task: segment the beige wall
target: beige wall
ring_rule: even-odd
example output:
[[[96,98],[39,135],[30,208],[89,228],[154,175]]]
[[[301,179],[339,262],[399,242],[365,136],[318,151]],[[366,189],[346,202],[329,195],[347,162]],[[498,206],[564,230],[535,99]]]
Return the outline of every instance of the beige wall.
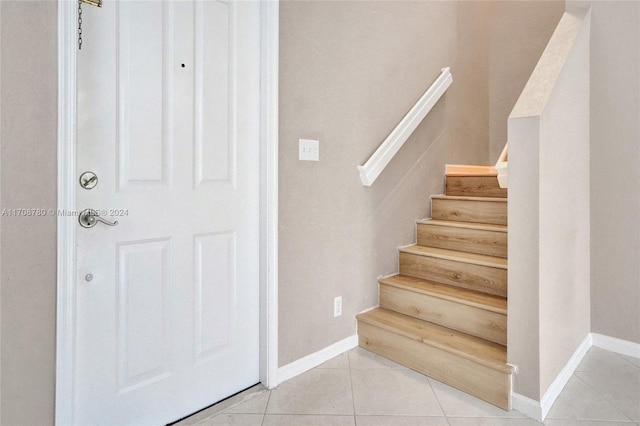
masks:
[[[485,2],[320,1],[281,3],[280,68],[280,330],[279,365],[286,364],[355,333],[354,314],[377,304],[377,276],[397,271],[397,246],[415,242],[415,220],[429,215],[429,196],[442,192],[445,163],[485,164],[496,160],[489,155],[490,122],[505,119],[560,16],[564,2],[520,2],[516,4]],[[362,187],[355,166],[364,163],[444,67],[451,66],[454,81],[450,89],[371,188]],[[297,153],[299,137],[320,140],[320,163],[299,162]],[[333,318],[333,297],[343,295],[343,317]],[[498,89],[499,75],[509,80],[509,87]],[[504,47],[490,52],[490,44],[498,39]],[[496,25],[507,17],[516,21],[514,25]]]
[[[1,86],[2,100],[1,131],[1,208],[56,208],[57,85],[57,2],[47,1],[1,1]],[[0,267],[1,315],[1,359],[2,380],[0,389],[1,425],[45,425],[54,422],[56,271],[56,218],[50,216],[45,218],[3,217],[1,222],[2,254]]]
[[[590,91],[589,64],[590,17],[583,12],[577,16],[565,14],[509,118],[509,322],[508,326],[509,362],[517,365],[522,373],[514,376],[514,391],[539,402],[590,330],[590,196],[589,173],[590,129],[589,95]]]
[[[414,242],[415,219],[428,216],[430,194],[442,193],[444,165],[448,162],[483,162],[487,160],[488,124],[482,116],[487,109],[472,107],[487,104],[486,67],[482,49],[464,51],[466,61],[478,63],[476,71],[463,67],[455,53],[466,41],[483,44],[471,36],[472,29],[459,25],[458,18],[469,11],[455,2],[324,2],[282,2],[280,9],[280,169],[279,364],[284,365],[355,333],[355,314],[377,304],[377,277],[397,270],[397,246]],[[356,166],[364,163],[445,66],[451,66],[455,82],[372,187],[361,186]],[[310,138],[320,140],[320,162],[298,162],[298,138]],[[333,318],[333,298],[343,295],[343,316]],[[463,126],[452,130],[449,125],[455,115],[468,117]],[[486,32],[486,26],[478,25],[479,30]]]
[[[591,64],[591,302],[592,332],[640,343],[640,169],[640,66],[640,1],[567,1],[568,9],[592,6]]]
[[[490,99],[489,117],[490,131],[489,161],[495,164],[507,140],[507,119],[531,74],[565,9],[565,0],[559,1],[497,1],[491,2],[492,11],[491,16],[490,43],[489,49],[490,63],[489,83]]]

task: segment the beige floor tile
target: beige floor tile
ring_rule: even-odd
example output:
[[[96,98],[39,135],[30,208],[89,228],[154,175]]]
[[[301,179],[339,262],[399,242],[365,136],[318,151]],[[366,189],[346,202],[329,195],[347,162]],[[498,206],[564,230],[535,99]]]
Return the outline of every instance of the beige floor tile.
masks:
[[[361,348],[357,348],[330,360],[320,366],[289,381],[272,391],[265,390],[236,406],[227,409],[216,415],[212,406],[212,416],[201,421],[199,426],[228,425],[262,425],[278,425],[397,426],[533,426],[542,424],[526,418],[516,411],[506,412],[442,383],[424,376]],[[640,426],[640,360],[605,351],[599,348],[591,348],[550,411],[544,426]],[[204,412],[188,419],[193,425]]]
[[[353,415],[353,401],[349,373],[349,369],[313,369],[284,383],[277,388],[271,391],[271,396],[267,408],[267,414],[328,414]]]
[[[204,409],[193,415],[182,420],[174,425],[177,426],[192,426],[206,419],[210,419],[219,414],[228,412],[233,407],[244,403],[264,393],[268,393],[268,389],[261,384],[258,384],[216,404]]]
[[[576,371],[632,371],[637,370],[636,366],[624,359],[624,357],[618,354],[596,347],[592,347],[585,356]]]
[[[267,415],[265,417],[263,425],[268,426],[284,426],[286,425],[299,426],[354,426],[355,424],[354,416],[322,415]]]
[[[352,369],[406,369],[406,367],[359,347],[348,352],[350,367]]]
[[[348,354],[346,352],[342,354],[329,360],[317,367],[318,368],[349,368]]]
[[[357,415],[387,415],[430,416],[442,416],[443,414],[429,383],[427,377],[408,369],[375,369],[369,370],[351,369],[355,410]]]
[[[223,413],[210,418],[206,419],[196,425],[199,426],[226,425],[232,426],[234,425],[249,426],[259,426],[262,424],[263,416],[262,414],[231,414]]]
[[[449,424],[452,426],[539,426],[542,424],[532,419],[524,418],[502,418],[480,417],[448,417]]]
[[[630,426],[634,423],[626,422],[619,422],[615,421],[611,422],[607,421],[601,421],[579,420],[546,420],[544,423],[545,426]]]
[[[521,418],[526,416],[515,410],[508,412],[445,384],[430,378],[431,385],[442,408],[446,416],[461,417],[517,417]]]
[[[357,424],[359,426],[449,426],[446,417],[428,417],[406,416],[356,416]]]
[[[230,408],[224,411],[226,413],[257,414],[264,414],[266,410],[267,403],[269,399],[270,391],[266,391],[240,404]]]
[[[625,415],[574,375],[569,381],[553,405],[547,417],[549,419],[573,419],[626,421],[628,419]]]
[[[612,405],[621,411],[633,421],[640,421],[640,369],[639,371],[613,372],[577,372],[576,375],[595,391],[606,398]]]
[[[640,358],[633,357],[629,356],[626,356],[622,355],[623,358],[629,362],[640,368]]]

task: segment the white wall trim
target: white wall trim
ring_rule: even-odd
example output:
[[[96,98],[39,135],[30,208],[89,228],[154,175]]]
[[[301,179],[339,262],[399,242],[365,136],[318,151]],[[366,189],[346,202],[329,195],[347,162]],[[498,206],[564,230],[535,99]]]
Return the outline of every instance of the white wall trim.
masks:
[[[379,306],[381,305],[377,304],[360,312],[357,314],[359,315],[372,311],[381,307]],[[395,273],[388,276],[394,276],[399,274]],[[378,277],[379,280],[387,277]],[[356,329],[357,327],[357,321],[356,323]],[[378,282],[378,286],[379,288],[379,284]]]
[[[540,401],[542,421],[545,419],[549,411],[571,377],[586,354],[589,349],[592,345],[592,338],[591,333],[588,333],[558,375],[546,391]]]
[[[327,347],[290,363],[278,369],[278,382],[282,383],[316,367],[329,360],[337,356],[358,346],[358,335],[354,334]]]
[[[279,1],[264,1],[261,6],[261,84],[260,225],[260,380],[269,388],[277,386],[278,370],[278,159],[278,79]],[[73,425],[74,397],[73,372],[75,348],[75,217],[59,216],[57,223],[57,304],[56,337],[56,393],[55,424],[60,425]],[[71,0],[58,0],[58,209],[75,210],[76,186],[75,141],[76,115],[76,19],[77,3]]]
[[[260,339],[260,379],[264,386],[270,389],[277,386],[278,362],[278,185],[278,151],[279,57],[279,1],[262,1],[261,6],[261,145],[260,160],[261,165],[260,222]]]
[[[640,358],[640,344],[625,340],[603,335],[596,333],[592,333],[593,345],[597,347],[631,357]]]
[[[363,166],[358,166],[361,180],[363,186],[371,186],[376,179],[422,121],[441,97],[453,81],[449,67],[442,69],[441,73],[438,77],[395,128]]]
[[[512,395],[512,408],[531,418],[540,422],[544,421],[549,411],[565,386],[590,348],[594,346],[624,355],[640,358],[640,344],[595,333],[589,333],[575,351],[573,355],[545,393],[540,402],[514,392]]]
[[[2,115],[2,93],[1,89],[2,73],[2,68],[1,53],[0,55],[0,122]],[[0,283],[0,354],[3,354],[2,350],[1,325],[1,304],[2,306],[1,299],[1,280]],[[2,21],[1,15],[2,6],[0,3],[0,33],[1,35]],[[0,233],[0,265],[1,263],[2,256],[1,247],[2,247],[1,240],[1,231]],[[0,384],[2,383],[1,364],[0,362]],[[0,422],[2,418],[2,413],[1,408],[2,404],[0,402]],[[2,40],[0,36],[0,53],[2,50]],[[1,131],[0,132],[0,147],[2,146],[2,142]],[[1,160],[2,158],[0,153],[0,177],[1,175]],[[0,201],[2,192],[1,189],[1,177],[0,180]],[[0,216],[0,230],[1,228],[2,220],[2,216]]]
[[[542,412],[540,402],[514,392],[512,395],[512,409],[518,411],[526,416],[535,420],[542,423]]]
[[[69,425],[74,423],[73,408],[75,397],[73,372],[75,348],[75,217],[60,215],[57,219],[57,295],[56,344],[56,371],[55,424],[60,425]],[[77,4],[72,1],[58,0],[58,158],[57,171],[58,209],[74,210],[76,193],[75,179],[76,173],[75,151],[76,141],[76,44],[75,36]]]
[[[574,352],[567,363],[546,391],[540,402],[514,392],[512,395],[512,408],[531,418],[540,422],[544,421],[549,411],[591,346],[592,346],[592,337],[590,332],[584,339]]]

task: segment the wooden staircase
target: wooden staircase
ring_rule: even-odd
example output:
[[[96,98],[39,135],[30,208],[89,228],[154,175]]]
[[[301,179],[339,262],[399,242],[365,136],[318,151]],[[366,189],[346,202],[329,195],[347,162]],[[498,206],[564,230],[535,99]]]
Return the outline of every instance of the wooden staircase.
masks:
[[[399,249],[399,274],[380,279],[380,307],[357,316],[359,345],[364,348],[475,396],[506,410],[511,410],[511,381],[513,370],[507,362],[507,192],[498,185],[495,169],[476,166],[455,166],[459,169],[448,168],[446,178],[446,195],[432,196],[432,218],[417,221],[417,244]]]

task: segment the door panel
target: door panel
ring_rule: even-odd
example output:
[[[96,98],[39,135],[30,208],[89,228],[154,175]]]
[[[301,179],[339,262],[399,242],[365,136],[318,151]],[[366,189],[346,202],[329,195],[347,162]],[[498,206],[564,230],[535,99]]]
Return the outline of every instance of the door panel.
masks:
[[[125,392],[130,388],[163,378],[168,374],[170,367],[170,302],[169,292],[172,284],[172,256],[170,238],[153,241],[140,241],[117,244],[117,288],[116,305],[118,322],[117,339],[119,356],[118,361],[119,393]]]
[[[196,102],[195,108],[196,130],[196,172],[195,181],[196,185],[206,182],[222,181],[226,182],[231,181],[234,171],[235,136],[232,132],[234,125],[234,117],[236,72],[234,59],[237,54],[236,50],[234,9],[229,3],[217,2],[201,2],[196,5],[195,42],[195,80]]]
[[[195,352],[197,361],[201,361],[214,354],[229,343],[232,317],[231,307],[235,306],[236,298],[236,243],[235,232],[224,232],[195,237],[195,260],[196,270],[195,274],[196,322],[195,326],[196,332]]]
[[[259,2],[104,1],[102,9],[83,7],[83,47],[78,56],[78,123],[77,168],[80,173],[89,169],[97,174],[100,182],[93,190],[77,189],[77,209],[104,209],[107,219],[119,220],[113,228],[99,223],[91,229],[77,228],[75,419],[76,424],[163,424],[181,418],[258,382],[258,322],[259,56]]]
[[[174,120],[172,108],[173,88],[172,68],[175,64],[172,35],[174,31],[173,7],[171,3],[130,1],[119,2],[117,16],[118,72],[117,89],[118,97],[117,112],[118,122],[119,174],[121,188],[135,187],[152,183],[166,185],[170,171],[172,147],[172,124]]]

